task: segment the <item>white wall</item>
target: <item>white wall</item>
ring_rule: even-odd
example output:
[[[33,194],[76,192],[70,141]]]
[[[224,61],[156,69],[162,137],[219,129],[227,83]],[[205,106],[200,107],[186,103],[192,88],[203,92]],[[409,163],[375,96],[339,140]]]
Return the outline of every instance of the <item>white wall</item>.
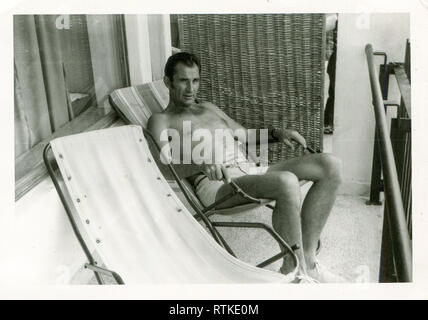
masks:
[[[137,85],[155,80],[162,79],[164,66],[167,59],[171,54],[171,40],[169,15],[154,14],[150,15],[143,14],[141,15],[125,15],[126,34],[131,85]]]
[[[405,40],[410,37],[410,22],[408,14],[339,14],[338,31],[338,44],[336,74],[335,103],[335,131],[333,135],[333,153],[343,160],[344,168],[344,183],[341,189],[342,194],[353,194],[368,195],[370,182],[374,131],[374,116],[365,51],[365,44],[371,43],[375,51],[383,51],[387,53],[389,62],[404,62]],[[397,100],[399,97],[394,77],[390,76],[390,94],[388,98]],[[384,62],[382,57],[375,57],[376,65]]]
[[[131,85],[135,85],[150,82],[152,77],[150,48],[149,46],[150,40],[149,40],[148,17],[147,15],[125,15],[126,40],[127,42],[128,58],[130,77]]]
[[[152,78],[153,81],[163,79],[164,73],[164,67],[167,60],[171,54],[172,49],[171,47],[171,43],[170,20],[169,15],[152,14],[148,16],[148,23],[150,43],[151,62]]]

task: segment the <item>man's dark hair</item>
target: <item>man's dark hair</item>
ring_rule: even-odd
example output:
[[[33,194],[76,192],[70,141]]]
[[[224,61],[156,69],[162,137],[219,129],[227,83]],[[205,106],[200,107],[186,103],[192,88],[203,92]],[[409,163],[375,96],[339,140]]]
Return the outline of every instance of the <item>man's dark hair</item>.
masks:
[[[196,55],[186,52],[179,52],[169,57],[166,63],[164,71],[165,72],[165,76],[169,78],[172,83],[173,79],[173,76],[175,71],[175,67],[178,63],[182,63],[186,65],[187,66],[191,67],[196,64],[198,67],[200,73],[201,69],[201,68],[199,60]]]

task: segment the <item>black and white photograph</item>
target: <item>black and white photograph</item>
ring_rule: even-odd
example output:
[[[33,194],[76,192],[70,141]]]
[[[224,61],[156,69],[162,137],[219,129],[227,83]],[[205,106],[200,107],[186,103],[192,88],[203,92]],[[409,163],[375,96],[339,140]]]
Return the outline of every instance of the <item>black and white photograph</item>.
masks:
[[[34,287],[48,288],[42,297],[54,300],[57,287],[82,293],[82,298],[97,287],[92,296],[109,298],[109,293],[101,288],[131,287],[134,298],[204,298],[203,292],[188,290],[180,293],[180,286],[199,285],[208,286],[206,296],[217,297],[209,288],[213,285],[233,285],[217,298],[295,299],[307,291],[310,298],[386,298],[384,284],[390,284],[392,298],[427,298],[427,206],[423,196],[427,175],[425,109],[427,90],[426,42],[428,1],[420,0],[408,5],[378,1],[339,6],[337,0],[320,4],[267,0],[246,8],[210,6],[193,9],[190,4],[162,6],[163,1],[149,8],[126,1],[122,10],[116,2],[102,9],[86,4],[40,2],[40,7],[23,2],[4,10],[9,55],[2,59],[6,73],[4,109],[15,119],[7,117],[7,145],[4,164],[4,208],[0,266],[0,299],[32,297]],[[172,291],[162,291],[162,286],[173,286]]]

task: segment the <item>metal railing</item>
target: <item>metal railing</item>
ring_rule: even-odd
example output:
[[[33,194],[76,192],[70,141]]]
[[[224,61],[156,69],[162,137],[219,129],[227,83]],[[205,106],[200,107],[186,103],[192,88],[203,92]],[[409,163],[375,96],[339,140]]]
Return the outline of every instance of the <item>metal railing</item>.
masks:
[[[405,88],[403,92],[399,82],[401,94],[401,104],[393,103],[384,100],[387,96],[389,74],[395,70],[397,79],[401,69],[397,68],[397,64],[386,64],[387,60],[386,54],[382,52],[374,52],[371,44],[367,44],[365,49],[366,53],[376,122],[375,145],[373,158],[372,179],[370,203],[379,203],[379,192],[384,191],[385,196],[380,275],[379,282],[412,282],[412,254],[409,227],[411,223],[411,177],[410,128],[410,91]],[[388,129],[386,117],[386,107],[392,105],[398,106],[398,119],[392,119],[391,128],[391,137]],[[381,77],[378,78],[374,62],[374,55],[384,55],[384,63],[381,69]],[[392,141],[405,141],[405,150],[398,150],[397,143],[392,144]],[[404,161],[398,161],[400,165],[398,172],[396,162],[403,153],[408,158]],[[404,129],[406,133],[400,132],[396,128]],[[406,211],[404,210],[403,199],[406,204]],[[383,92],[379,83],[382,82]],[[406,136],[404,140],[400,137]],[[380,179],[383,173],[383,180]],[[409,190],[405,190],[406,185]]]

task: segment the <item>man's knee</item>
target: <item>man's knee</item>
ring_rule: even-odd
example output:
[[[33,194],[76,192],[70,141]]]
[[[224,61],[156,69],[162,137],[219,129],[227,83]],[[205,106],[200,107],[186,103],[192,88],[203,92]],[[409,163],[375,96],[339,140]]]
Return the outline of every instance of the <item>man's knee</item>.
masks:
[[[342,180],[342,160],[333,155],[326,153],[327,154],[322,154],[322,158],[321,156],[320,161],[324,173],[326,178],[327,178],[331,181],[334,181],[340,183]]]
[[[300,186],[299,181],[296,175],[290,172],[285,171],[283,172],[278,172],[275,176],[275,182],[279,196],[284,197],[289,200],[293,200],[300,203]]]

